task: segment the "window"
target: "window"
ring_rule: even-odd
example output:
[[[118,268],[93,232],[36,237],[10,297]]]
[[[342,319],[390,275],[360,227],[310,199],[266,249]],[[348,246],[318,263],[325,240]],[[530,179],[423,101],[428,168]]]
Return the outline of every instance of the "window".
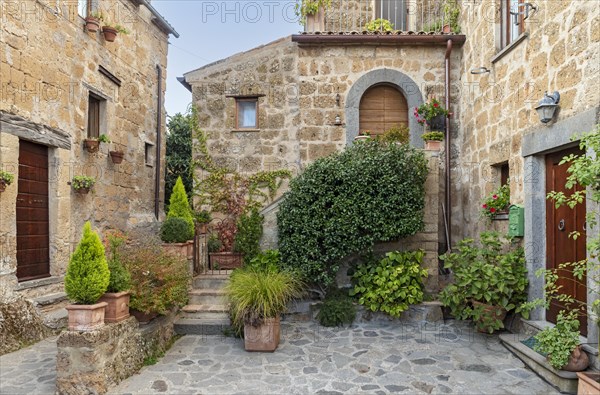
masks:
[[[258,120],[258,97],[252,98],[236,98],[236,129],[259,129]]]
[[[504,48],[517,39],[524,31],[524,0],[502,0],[501,19],[501,48]]]
[[[101,135],[100,131],[101,107],[103,100],[99,97],[91,93],[89,94],[88,109],[88,138],[97,138]]]
[[[397,89],[390,85],[375,85],[367,90],[363,95],[360,102],[359,113],[359,132],[369,131],[373,135],[379,135],[393,127],[397,127],[401,125],[408,125],[408,107],[407,102],[403,94]]]
[[[154,144],[146,142],[145,145],[145,165],[149,167],[153,167],[155,158],[154,155]]]
[[[78,0],[78,14],[84,18],[88,16],[91,12],[92,1],[90,0]]]
[[[375,0],[375,18],[381,18],[389,20],[393,25],[394,29],[399,30],[406,30],[406,20],[407,12],[406,8],[405,0]]]
[[[505,163],[499,166],[500,174],[500,185],[504,185],[508,184],[509,178],[509,167],[508,163]]]

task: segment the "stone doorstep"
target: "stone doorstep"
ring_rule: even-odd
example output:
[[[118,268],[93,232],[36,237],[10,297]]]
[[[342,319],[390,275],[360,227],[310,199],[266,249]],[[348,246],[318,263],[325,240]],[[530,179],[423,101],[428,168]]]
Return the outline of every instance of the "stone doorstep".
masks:
[[[539,376],[563,393],[576,394],[578,385],[577,373],[553,369],[543,356],[521,343],[521,341],[526,339],[531,336],[527,334],[501,334],[499,337],[503,345],[512,353],[521,360],[532,370]]]
[[[181,318],[176,321],[174,325],[174,329],[177,334],[184,335],[224,335],[223,331],[231,328],[229,317],[225,315],[226,318],[214,319],[205,319]]]

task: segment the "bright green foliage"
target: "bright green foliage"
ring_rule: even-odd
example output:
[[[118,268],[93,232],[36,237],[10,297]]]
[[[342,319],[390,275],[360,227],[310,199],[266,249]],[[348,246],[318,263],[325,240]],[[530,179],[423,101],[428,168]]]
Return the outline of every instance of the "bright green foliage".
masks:
[[[8,186],[9,185],[13,182],[14,178],[14,175],[8,172],[7,172],[0,170],[0,180],[5,182]]]
[[[372,311],[382,311],[393,317],[399,317],[403,311],[406,311],[411,304],[417,304],[423,301],[423,278],[427,277],[427,270],[421,267],[424,255],[423,250],[403,252],[390,252],[378,262],[367,262],[359,266],[352,278],[356,285],[349,295],[357,295],[360,303]]]
[[[86,176],[74,176],[71,182],[72,187],[76,190],[84,188],[92,188],[96,181],[94,177]]]
[[[94,304],[106,292],[109,282],[110,274],[105,255],[104,247],[97,233],[92,230],[90,222],[86,222],[83,229],[83,235],[77,247],[70,260],[65,278],[65,291],[70,299],[80,304]]]
[[[407,144],[409,141],[409,137],[410,131],[407,125],[401,125],[399,126],[394,126],[387,130],[380,136],[380,140],[390,143],[395,143],[395,142],[403,144]]]
[[[328,293],[325,299],[321,305],[318,313],[316,317],[321,325],[331,327],[347,325],[351,325],[354,321],[356,316],[356,308],[352,299],[349,295],[347,289],[334,289]]]
[[[246,324],[257,326],[261,324],[265,318],[273,318],[284,312],[289,301],[302,295],[303,284],[292,271],[282,271],[269,265],[265,268],[261,268],[256,265],[252,265],[241,269],[236,269],[232,274],[226,289],[230,303],[230,311],[233,323],[238,326]]]
[[[120,257],[120,250],[125,240],[124,238],[115,233],[107,235],[109,248],[108,259],[107,261],[110,273],[109,286],[108,284],[107,292],[116,293],[126,291],[128,290],[131,284],[131,277],[129,272],[122,263]]]
[[[390,32],[394,30],[394,25],[389,20],[381,18],[379,18],[374,20],[370,21],[365,25],[365,29],[370,32],[377,32],[375,31],[384,32]]]
[[[438,131],[434,131],[432,132],[427,132],[425,133],[421,136],[424,141],[443,141],[445,136],[444,132]]]
[[[147,313],[167,314],[174,306],[181,307],[188,303],[188,287],[190,278],[187,260],[166,252],[152,240],[145,240],[135,245],[127,246],[122,256],[122,261],[131,274],[131,295],[130,308]]]
[[[250,262],[246,264],[246,267],[250,267],[258,270],[269,271],[279,271],[281,266],[280,261],[280,256],[278,250],[267,250],[256,255]]]
[[[181,218],[185,220],[188,224],[191,233],[194,234],[194,228],[193,217],[192,212],[190,207],[185,189],[181,177],[178,177],[172,192],[170,199],[169,207],[169,211],[167,215],[168,218]]]
[[[375,242],[395,240],[417,233],[423,228],[423,216],[425,189],[424,185],[428,171],[424,154],[406,145],[385,144],[375,141],[368,141],[356,144],[342,152],[318,160],[306,168],[304,172],[290,182],[290,190],[282,201],[278,215],[279,247],[285,267],[298,268],[306,279],[327,287],[333,283],[341,259],[353,253],[371,251]]]
[[[189,112],[185,114],[177,113],[173,116],[168,117],[168,124],[167,122],[168,133],[166,139],[165,202],[169,201],[174,186],[178,177],[181,177],[184,186],[189,198],[191,198],[191,193],[193,190],[193,182],[191,162],[192,162],[192,120],[193,114]],[[167,211],[168,205],[165,209]]]
[[[473,308],[470,302],[473,300],[489,305],[501,307],[510,312],[526,300],[526,292],[528,284],[523,247],[514,246],[510,240],[503,238],[496,232],[483,232],[480,236],[481,246],[476,246],[473,239],[464,239],[458,243],[457,252],[446,254],[440,257],[445,263],[444,268],[453,270],[454,276],[454,283],[447,286],[440,294],[440,300],[445,306],[450,307],[453,316],[459,319],[479,319],[483,313],[482,308]],[[486,317],[485,321],[479,323],[479,329],[491,332],[504,327],[502,321],[495,316]]]
[[[168,243],[184,243],[193,238],[194,234],[193,230],[189,228],[189,223],[185,219],[181,218],[169,217],[162,223],[160,231],[160,237],[163,242]]]
[[[491,219],[495,218],[499,211],[505,210],[509,207],[510,203],[510,187],[508,183],[501,186],[495,191],[492,192],[489,196],[485,198],[482,204],[481,214]]]
[[[579,328],[580,324],[578,320],[576,311],[571,311],[565,315],[565,310],[561,310],[557,317],[557,324],[553,327],[546,328],[534,336],[538,343],[534,347],[535,350],[548,355],[550,364],[555,368],[560,370],[568,363],[572,351],[580,344],[579,335]]]
[[[234,252],[242,253],[244,258],[244,262],[248,263],[260,253],[260,242],[263,232],[263,225],[264,217],[259,212],[258,208],[252,208],[246,211],[239,219],[237,225],[237,232],[235,236],[234,248]]]

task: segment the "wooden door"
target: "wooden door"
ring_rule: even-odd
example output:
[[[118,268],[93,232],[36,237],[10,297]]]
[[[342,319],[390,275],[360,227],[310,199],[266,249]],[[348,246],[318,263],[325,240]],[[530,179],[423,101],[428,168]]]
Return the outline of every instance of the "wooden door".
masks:
[[[19,166],[18,189],[16,208],[17,234],[17,277],[19,281],[31,280],[50,276],[49,265],[49,224],[48,201],[48,151],[47,147],[21,140],[19,148]]]
[[[371,135],[379,135],[394,126],[408,125],[408,107],[407,102],[402,93],[392,86],[386,85],[378,85],[367,90],[364,94],[361,99],[359,111],[359,131],[362,132],[367,130],[371,132]]]
[[[586,258],[585,203],[579,204],[572,210],[566,205],[557,209],[551,200],[546,200],[547,269],[556,269],[561,263],[581,261]],[[568,196],[574,191],[565,189],[565,183],[568,175],[567,171],[569,164],[558,165],[563,157],[570,154],[583,154],[579,149],[570,149],[546,156],[546,192],[554,191],[563,192]],[[582,302],[587,302],[587,290],[585,277],[581,280],[577,280],[569,270],[559,270],[559,278],[557,285],[562,287],[559,292],[570,295]],[[559,311],[565,307],[562,303],[553,301],[545,319],[556,324],[556,318]],[[583,335],[587,336],[587,318],[585,308],[580,313],[580,330]],[[575,240],[568,235],[575,231],[579,231],[581,235]],[[582,190],[579,185],[576,190]]]

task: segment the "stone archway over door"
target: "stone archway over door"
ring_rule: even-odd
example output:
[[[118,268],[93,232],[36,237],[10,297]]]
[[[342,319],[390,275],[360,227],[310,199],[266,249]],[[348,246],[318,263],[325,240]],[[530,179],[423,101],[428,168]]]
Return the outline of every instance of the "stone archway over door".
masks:
[[[402,125],[408,125],[408,107],[406,99],[399,90],[390,85],[384,84],[371,87],[366,91],[361,99],[359,110],[359,128],[360,132],[367,130],[373,135],[380,135],[390,128]]]

